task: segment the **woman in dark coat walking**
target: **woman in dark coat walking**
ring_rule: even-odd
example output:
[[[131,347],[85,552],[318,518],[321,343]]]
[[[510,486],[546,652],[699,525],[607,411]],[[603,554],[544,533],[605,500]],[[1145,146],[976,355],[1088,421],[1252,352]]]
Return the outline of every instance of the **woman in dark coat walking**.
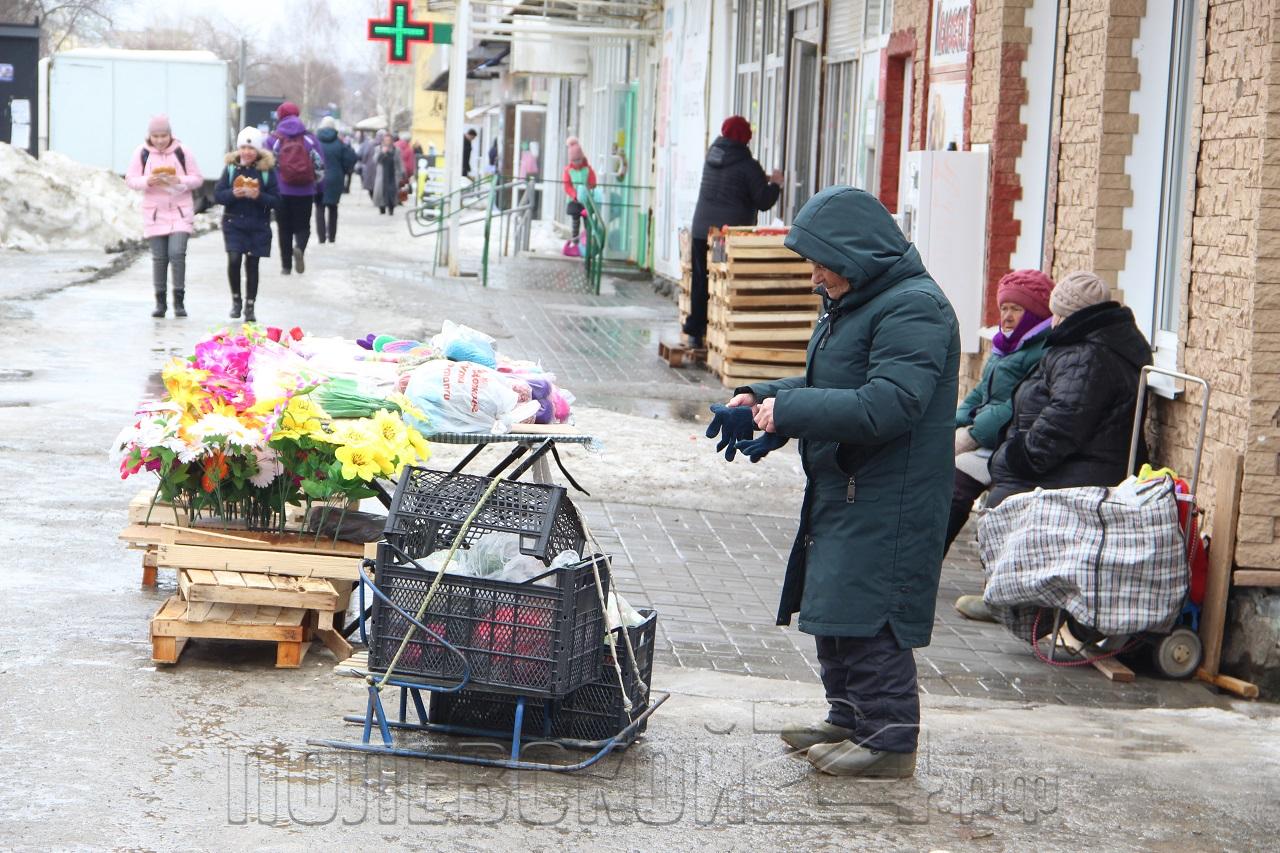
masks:
[[[238,149],[225,156],[226,166],[215,187],[215,201],[225,207],[221,227],[228,258],[228,279],[232,296],[231,319],[240,318],[242,310],[246,321],[256,322],[255,307],[258,288],[260,258],[270,257],[272,238],[270,224],[271,209],[279,205],[279,190],[274,157],[264,146],[264,135],[255,127],[245,127],[237,137]],[[241,268],[243,263],[246,290],[242,301]]]
[[[900,777],[914,773],[920,707],[912,649],[930,643],[953,478],[953,446],[960,352],[958,325],[952,307],[886,209],[871,194],[848,187],[829,187],[803,206],[784,243],[814,264],[813,281],[824,294],[824,310],[808,345],[805,375],[741,387],[729,406],[756,405],[755,425],[778,440],[797,437],[807,482],[799,528],[786,571],[777,623],[786,625],[798,611],[800,630],[815,636],[830,711],[824,723],[784,728],[782,738],[822,771],[840,775]]]
[[[770,209],[778,202],[783,174],[776,169],[767,177],[761,165],[752,157],[748,144],[752,137],[751,127],[744,117],[734,115],[723,121],[720,136],[711,145],[706,156],[691,232],[691,309],[682,329],[693,347],[700,348],[706,332],[708,295],[707,270],[708,232],[712,227],[754,225],[760,212]]]
[[[1075,271],[1058,283],[1049,302],[1056,323],[1046,340],[1046,349],[1035,371],[1015,390],[1009,431],[989,464],[992,480],[987,506],[994,508],[1011,495],[1036,489],[1118,485],[1128,474],[1127,470],[1140,370],[1152,362],[1151,348],[1137,327],[1131,310],[1110,298],[1108,286],[1092,273]]]
[[[317,136],[325,163],[324,178],[316,198],[316,228],[320,244],[336,242],[338,207],[348,179],[355,166],[357,158],[353,149],[339,138],[334,119],[329,115],[323,119]]]
[[[398,203],[399,187],[404,177],[403,159],[400,153],[394,146],[392,137],[388,135],[383,137],[378,150],[373,160],[374,175],[373,199],[380,213],[394,214],[394,206]]]

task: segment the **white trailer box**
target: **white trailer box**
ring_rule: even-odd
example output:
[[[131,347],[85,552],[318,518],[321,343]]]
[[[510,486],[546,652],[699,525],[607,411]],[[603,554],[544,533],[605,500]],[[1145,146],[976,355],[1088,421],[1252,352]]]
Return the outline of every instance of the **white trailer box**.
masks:
[[[169,116],[175,137],[194,155],[207,182],[217,178],[230,143],[229,110],[232,99],[229,87],[227,62],[206,51],[164,51],[97,49],[76,49],[58,53],[47,59],[48,73],[42,76],[41,104],[48,109],[48,148],[86,164],[103,167],[124,175],[134,152],[146,138],[149,119],[160,112]]]

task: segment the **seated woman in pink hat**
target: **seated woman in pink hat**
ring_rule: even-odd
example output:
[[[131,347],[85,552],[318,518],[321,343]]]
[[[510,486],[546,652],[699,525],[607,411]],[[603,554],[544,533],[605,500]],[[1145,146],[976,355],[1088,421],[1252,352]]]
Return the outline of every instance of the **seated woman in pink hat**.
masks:
[[[997,302],[1000,313],[999,329],[993,339],[993,352],[984,367],[980,381],[961,402],[956,413],[956,468],[953,495],[945,547],[947,551],[969,518],[974,500],[987,489],[991,481],[988,464],[1012,415],[1012,395],[1015,388],[1039,364],[1052,323],[1050,303],[1054,282],[1039,270],[1014,270],[1002,277],[997,286]],[[984,621],[989,619],[980,596],[963,596],[955,603],[962,615]]]

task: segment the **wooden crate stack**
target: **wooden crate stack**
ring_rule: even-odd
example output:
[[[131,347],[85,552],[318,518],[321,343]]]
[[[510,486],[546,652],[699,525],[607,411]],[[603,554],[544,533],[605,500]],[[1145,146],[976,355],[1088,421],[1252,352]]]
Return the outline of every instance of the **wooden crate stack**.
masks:
[[[691,308],[692,273],[691,256],[691,242],[689,229],[681,229],[679,233],[679,243],[681,275],[677,300],[679,322],[682,328],[689,315]]]
[[[783,245],[787,229],[769,228],[729,228],[712,243],[712,258],[709,264],[708,365],[728,388],[754,381],[779,378],[803,373],[806,347],[821,310],[821,298],[812,292],[811,265]]]
[[[342,633],[342,615],[346,612],[366,546],[305,534],[195,528],[165,525],[156,551],[158,567],[177,570],[178,590],[163,603],[150,621],[154,662],[176,663],[187,641],[196,638],[254,640],[277,643],[276,667],[299,667],[314,635],[341,661],[351,655],[351,647]]]
[[[346,612],[366,546],[295,532],[277,533],[189,526],[185,511],[154,499],[153,491],[145,490],[130,501],[128,523],[119,537],[131,549],[143,551],[143,586],[156,586],[159,569],[175,570],[177,591],[163,603],[150,620],[154,662],[176,664],[188,640],[198,638],[254,640],[276,643],[276,667],[299,667],[313,637],[321,640],[341,661],[351,655],[351,647],[343,635],[342,615]],[[286,520],[292,531],[302,530],[300,508]]]

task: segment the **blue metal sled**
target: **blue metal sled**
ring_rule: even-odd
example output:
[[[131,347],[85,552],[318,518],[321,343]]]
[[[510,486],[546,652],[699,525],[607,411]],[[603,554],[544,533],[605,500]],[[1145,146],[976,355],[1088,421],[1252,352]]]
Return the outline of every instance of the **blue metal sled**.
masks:
[[[462,659],[463,673],[459,683],[446,685],[408,676],[387,678],[386,685],[399,688],[399,708],[395,720],[389,717],[377,683],[381,674],[366,672],[368,696],[364,715],[346,715],[343,720],[363,725],[360,742],[309,738],[309,745],[369,753],[508,769],[573,772],[593,765],[617,749],[624,749],[634,741],[640,728],[654,711],[669,698],[669,694],[659,694],[621,731],[607,739],[592,741],[548,737],[552,718],[549,700],[533,699],[544,704],[543,722],[544,736],[525,741],[522,731],[528,697],[517,696],[513,727],[510,731],[503,731],[429,722],[421,691],[433,693],[456,693],[470,684],[470,665],[462,652],[389,599],[373,582],[361,566],[359,596],[360,613],[359,622],[361,637],[367,644],[365,624],[369,611],[365,608],[364,593],[365,587],[419,630]],[[508,757],[502,759],[396,747],[392,730],[402,730],[510,741]],[[591,755],[574,764],[556,764],[522,759],[521,754],[525,747],[551,745],[566,749],[593,751]],[[380,744],[372,739],[375,721],[381,736]],[[410,701],[417,721],[408,718]]]

